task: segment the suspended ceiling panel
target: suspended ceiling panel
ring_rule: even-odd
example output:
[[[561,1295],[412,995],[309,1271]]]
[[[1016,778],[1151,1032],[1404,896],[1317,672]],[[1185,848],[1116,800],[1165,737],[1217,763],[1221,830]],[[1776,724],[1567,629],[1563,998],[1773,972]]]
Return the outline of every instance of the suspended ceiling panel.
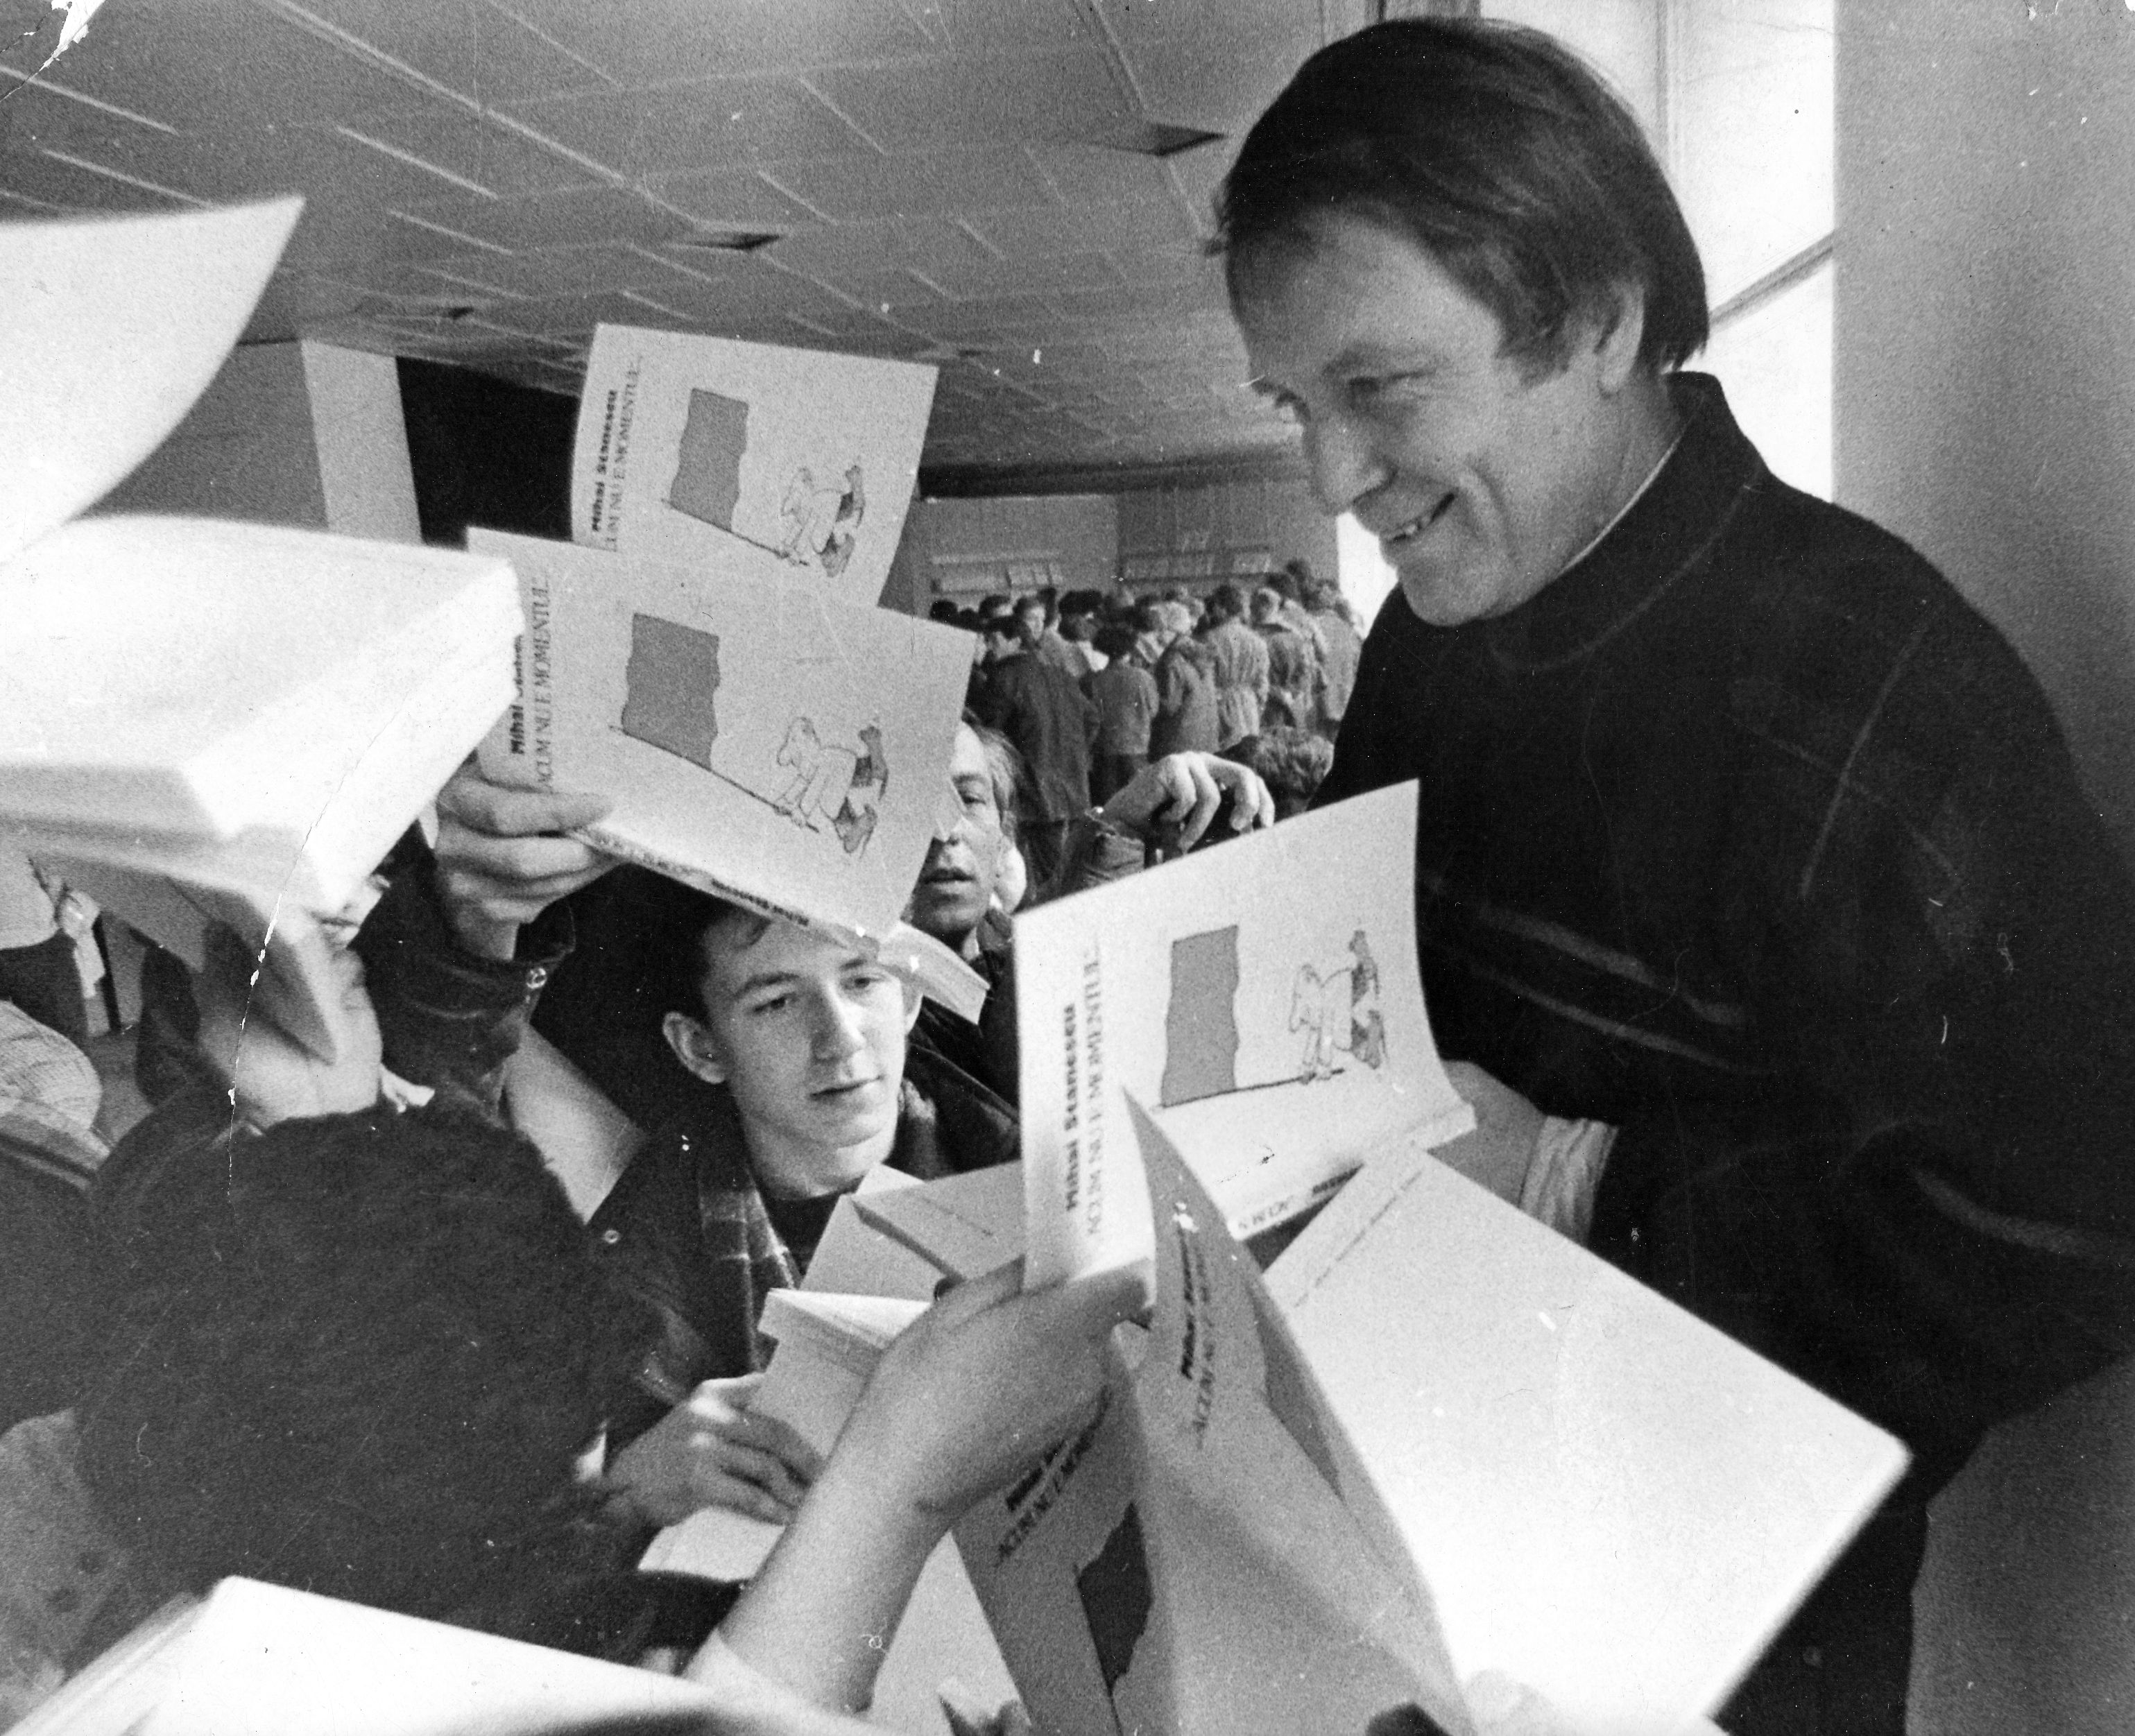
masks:
[[[1213,191],[1245,126],[1310,51],[1363,22],[1363,0],[104,0],[81,41],[0,104],[0,219],[175,207],[297,190],[307,210],[248,336],[269,341],[298,336],[463,365],[575,394],[593,324],[603,319],[940,363],[942,380],[925,461],[932,478],[958,483],[1270,460],[1286,442],[1251,397],[1207,244]],[[0,63],[14,85],[51,52],[64,16],[41,0],[0,0]],[[1221,136],[1170,156],[1177,128]]]

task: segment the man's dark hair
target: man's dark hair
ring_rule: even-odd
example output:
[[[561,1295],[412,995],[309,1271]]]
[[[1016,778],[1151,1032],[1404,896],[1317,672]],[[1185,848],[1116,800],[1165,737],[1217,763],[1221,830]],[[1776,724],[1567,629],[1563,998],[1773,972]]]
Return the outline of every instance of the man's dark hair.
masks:
[[[1246,607],[1244,597],[1236,584],[1227,582],[1216,587],[1208,596],[1208,608],[1221,620],[1234,621],[1244,615]]]
[[[1094,640],[1095,648],[1109,659],[1118,659],[1128,655],[1134,648],[1135,635],[1132,628],[1123,623],[1109,621],[1097,630]]]
[[[1549,37],[1522,27],[1484,22],[1404,20],[1377,24],[1315,53],[1252,128],[1218,195],[1219,241],[1234,303],[1257,254],[1310,244],[1313,220],[1332,212],[1372,220],[1415,242],[1501,322],[1506,352],[1539,375],[1562,367],[1581,322],[1612,318],[1622,286],[1636,286],[1645,300],[1640,360],[1650,367],[1678,366],[1703,346],[1708,332],[1705,283],[1696,246],[1663,173],[1629,110],[1580,59]]]
[[[760,937],[772,920],[751,908],[664,877],[647,875],[633,897],[635,944],[641,949],[635,974],[646,987],[650,1008],[657,1019],[673,1011],[701,1021],[710,1017],[704,989],[711,963],[707,941],[715,928],[732,925],[745,945]]]
[[[561,1189],[525,1139],[451,1113],[375,1111],[282,1123],[259,1137],[182,1144],[143,1174],[120,1203],[101,1368],[80,1408],[80,1469],[115,1542],[191,1589],[236,1574],[603,1656],[627,1650],[641,1603],[627,1588],[637,1539],[598,1517],[594,1493],[574,1481],[575,1461],[593,1441],[634,1361],[645,1323],[598,1270]]]

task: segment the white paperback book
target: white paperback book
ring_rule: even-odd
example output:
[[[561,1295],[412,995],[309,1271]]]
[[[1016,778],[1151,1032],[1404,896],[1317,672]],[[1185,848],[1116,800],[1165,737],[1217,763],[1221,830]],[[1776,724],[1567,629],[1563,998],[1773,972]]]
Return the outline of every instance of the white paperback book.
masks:
[[[1409,1554],[1431,1584],[1450,1653],[1462,1676],[1494,1668],[1543,1691],[1577,1730],[1595,1736],[1650,1736],[1712,1714],[1902,1472],[1907,1455],[1896,1440],[1576,1245],[1455,1173],[1411,1139],[1377,1152],[1270,1268],[1266,1281]]]
[[[1412,783],[1370,794],[1018,916],[1014,923],[1024,1152],[1058,1150],[1066,1158],[1062,1184],[1078,1199],[1079,1157],[1123,1128],[1122,1093],[1131,1091],[1150,1110],[1223,1209],[1233,1233],[1244,1237],[1296,1215],[1326,1197],[1381,1140],[1408,1131],[1434,1144],[1469,1129],[1473,1115],[1452,1087],[1435,1046],[1415,965],[1412,847],[1416,796]],[[1039,1282],[1082,1266],[1082,1250],[1032,1245],[1032,1269]],[[1053,1217],[1034,1206],[1030,1221],[1076,1234],[1077,1213]]]
[[[685,562],[713,560],[723,571],[806,583],[825,596],[867,606],[877,602],[888,573],[914,488],[936,375],[928,365],[606,324],[598,326],[589,357],[573,456],[573,540],[619,554]]]
[[[0,618],[7,621],[7,677],[0,705],[0,834],[197,967],[211,922],[230,926],[279,987],[289,1032],[322,1055],[333,1052],[342,1018],[320,921],[336,914],[511,699],[516,583],[500,561],[247,523],[155,516],[73,519],[126,476],[183,418],[241,331],[301,207],[288,201],[167,216],[0,226]]]
[[[18,1736],[460,1736],[476,1730],[501,1736],[593,1727],[636,1728],[637,1720],[730,1715],[744,1721],[749,1710],[675,1677],[252,1580],[226,1579],[193,1607],[170,1608],[99,1659],[14,1728]]]
[[[581,834],[603,849],[767,913],[854,933],[903,950],[963,992],[984,984],[948,950],[899,923],[948,787],[947,769],[970,665],[969,636],[890,612],[839,602],[806,585],[761,578],[705,560],[673,564],[477,530],[469,548],[511,563],[523,586],[528,630],[520,646],[519,699],[482,748],[483,769],[501,782],[608,795],[612,810]]]

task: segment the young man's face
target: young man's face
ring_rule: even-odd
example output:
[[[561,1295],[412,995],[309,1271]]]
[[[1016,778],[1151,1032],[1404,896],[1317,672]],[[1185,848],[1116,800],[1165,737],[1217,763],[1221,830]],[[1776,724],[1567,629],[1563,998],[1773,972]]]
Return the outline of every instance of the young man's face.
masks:
[[[1031,604],[1019,609],[1014,617],[1015,630],[1022,648],[1027,650],[1034,649],[1040,641],[1045,626],[1045,615],[1043,605]]]
[[[707,1015],[701,1022],[671,1015],[669,1037],[683,1063],[700,1077],[728,1086],[739,1114],[759,1179],[772,1192],[790,1197],[816,1196],[846,1188],[888,1154],[896,1129],[908,1028],[914,1009],[899,979],[847,943],[787,922],[730,916],[714,924],[700,942],[707,965],[703,988]]]
[[[991,902],[1006,847],[1003,822],[983,744],[969,726],[958,726],[950,771],[954,805],[944,808],[907,912],[913,926],[968,956],[976,950],[975,934]]]

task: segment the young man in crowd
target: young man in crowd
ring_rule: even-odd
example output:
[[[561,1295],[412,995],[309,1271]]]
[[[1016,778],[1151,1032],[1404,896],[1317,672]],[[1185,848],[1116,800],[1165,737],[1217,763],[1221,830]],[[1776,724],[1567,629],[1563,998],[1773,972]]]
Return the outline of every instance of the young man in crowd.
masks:
[[[1931,1496],[1989,1428],[2134,1347],[2135,898],[2036,683],[1992,628],[1916,554],[1871,525],[1778,482],[1735,423],[1716,381],[1680,370],[1707,339],[1707,293],[1695,244],[1635,118],[1575,56],[1545,36],[1503,26],[1405,20],[1366,29],[1315,55],[1249,133],[1221,195],[1227,284],[1259,388],[1297,423],[1320,502],[1377,534],[1401,585],[1372,626],[1321,801],[1418,777],[1417,939],[1433,1028],[1482,1124],[1445,1158],[1906,1441],[1915,1468],[1719,1717],[1733,1733],[1904,1730],[1912,1595]]]
[[[1099,631],[1097,643],[1107,660],[1085,681],[1085,690],[1099,713],[1098,735],[1092,769],[1092,799],[1101,803],[1125,786],[1149,760],[1152,728],[1160,699],[1155,677],[1130,655],[1135,644],[1135,633],[1125,626],[1109,626]]]
[[[121,1144],[96,1182],[108,1255],[104,1341],[75,1412],[31,1419],[0,1439],[0,1728],[169,1597],[236,1574],[627,1662],[665,1637],[651,1586],[631,1571],[644,1530],[593,1477],[602,1432],[646,1337],[644,1312],[612,1284],[556,1183],[528,1142],[446,1105],[403,1114],[378,1103],[380,1042],[358,979],[343,975],[346,1031],[336,1062],[315,1061],[276,1028],[270,980],[254,991],[242,951],[223,948],[201,989],[202,1040],[235,1095],[203,1084],[162,1105]],[[892,1348],[787,1540],[693,1665],[740,1727],[798,1733],[853,1728],[828,1713],[864,1705],[882,1647],[924,1559],[961,1507],[1071,1429],[1097,1395],[1103,1333],[1126,1298],[1083,1286],[1024,1298],[1011,1269],[966,1286]]]

